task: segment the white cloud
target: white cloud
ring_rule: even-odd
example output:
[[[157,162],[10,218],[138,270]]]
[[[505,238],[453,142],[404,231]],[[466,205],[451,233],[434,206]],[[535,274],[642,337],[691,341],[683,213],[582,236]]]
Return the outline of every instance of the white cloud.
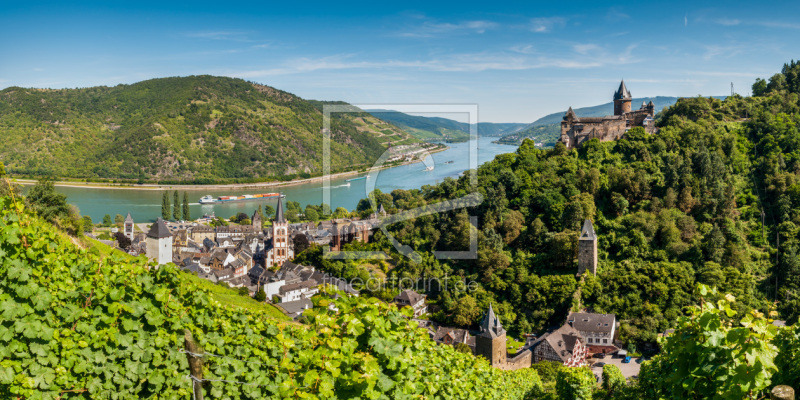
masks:
[[[402,37],[421,38],[433,37],[445,34],[462,33],[473,33],[482,34],[491,29],[497,27],[496,23],[484,20],[473,20],[471,21],[464,21],[457,23],[426,21],[420,25],[413,27],[406,31],[397,34]]]
[[[534,32],[541,33],[551,32],[554,28],[564,26],[566,23],[566,19],[561,17],[548,17],[546,18],[532,18],[530,21],[530,30]]]
[[[703,57],[706,61],[707,60],[722,58],[728,58],[742,53],[744,50],[742,45],[736,46],[729,46],[709,45],[704,46],[705,50]]]
[[[716,21],[716,22],[721,25],[728,26],[736,26],[741,24],[741,21],[738,19],[721,18]]]
[[[594,51],[582,55],[569,57],[535,56],[521,53],[515,54],[507,52],[454,54],[432,59],[392,60],[357,60],[354,54],[343,54],[319,58],[299,58],[287,61],[278,67],[237,71],[224,71],[225,74],[238,77],[249,78],[307,73],[319,71],[344,70],[375,70],[406,69],[437,72],[519,71],[547,68],[578,69],[596,68],[611,65],[624,65],[639,62],[632,54],[637,45],[631,45],[617,55],[599,47]]]
[[[594,44],[575,44],[577,45],[573,45],[573,50],[577,53],[583,55],[585,55],[591,52],[597,51],[600,47]]]
[[[516,45],[509,48],[509,50],[516,53],[525,54],[532,54],[535,52],[535,48],[530,44],[526,44],[528,45]]]
[[[182,36],[190,38],[212,40],[220,40],[242,42],[247,42],[252,41],[248,38],[249,32],[238,30],[209,30],[203,31],[186,32],[182,33]]]

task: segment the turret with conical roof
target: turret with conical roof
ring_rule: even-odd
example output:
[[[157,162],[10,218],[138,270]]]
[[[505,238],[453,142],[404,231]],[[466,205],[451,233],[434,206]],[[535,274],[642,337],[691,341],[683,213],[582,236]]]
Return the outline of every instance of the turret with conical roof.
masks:
[[[623,79],[618,89],[614,94],[613,100],[614,102],[614,115],[622,115],[626,113],[631,112],[631,105],[632,97],[630,92],[627,88]]]

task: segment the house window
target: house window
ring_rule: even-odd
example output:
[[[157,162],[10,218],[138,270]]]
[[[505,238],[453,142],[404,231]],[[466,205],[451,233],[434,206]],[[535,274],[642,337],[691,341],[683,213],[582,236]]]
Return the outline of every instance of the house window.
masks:
[[[603,339],[603,343],[606,344],[607,344],[607,339]]]
[[[593,341],[593,339],[592,338],[588,338],[588,343],[592,343]]]

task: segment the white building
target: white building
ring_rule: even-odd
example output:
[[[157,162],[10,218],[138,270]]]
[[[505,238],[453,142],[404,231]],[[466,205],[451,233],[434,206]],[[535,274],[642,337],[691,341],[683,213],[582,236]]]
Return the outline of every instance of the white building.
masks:
[[[168,263],[172,261],[173,245],[172,234],[169,229],[161,218],[159,218],[151,227],[147,234],[146,243],[146,254],[148,258],[155,261],[160,265]]]
[[[280,286],[278,296],[280,300],[280,303],[295,301],[310,297],[319,292],[317,280],[309,279],[311,280],[304,281],[297,283]]]
[[[132,218],[130,213],[128,213],[126,218],[124,222],[124,235],[133,242],[134,238],[134,222]]]

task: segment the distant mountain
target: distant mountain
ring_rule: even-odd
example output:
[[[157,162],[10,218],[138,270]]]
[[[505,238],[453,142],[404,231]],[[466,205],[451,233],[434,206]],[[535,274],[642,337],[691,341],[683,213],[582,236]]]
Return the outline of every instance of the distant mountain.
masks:
[[[567,110],[553,113],[540,118],[517,132],[505,134],[498,142],[506,144],[519,144],[526,138],[536,137],[535,141],[546,146],[554,145],[560,135],[560,123]],[[643,102],[646,103],[653,101],[657,113],[677,102],[678,97],[657,96],[657,97],[634,98],[632,101],[632,109],[638,109]],[[604,104],[595,106],[574,109],[575,113],[580,117],[599,117],[607,115],[613,115],[614,108],[612,101]],[[723,99],[727,96],[714,96],[716,98]]]
[[[375,109],[366,111],[380,119],[391,123],[405,130],[417,138],[424,140],[464,141],[469,139],[470,124],[439,117],[432,117],[416,116],[392,110],[384,110]],[[524,123],[494,123],[482,122],[477,124],[477,131],[479,136],[501,136],[515,132],[529,125]]]
[[[37,176],[55,174],[62,177],[107,180],[126,179],[167,182],[196,183],[279,180],[320,175],[322,171],[323,102],[306,100],[284,91],[234,78],[207,76],[190,76],[149,80],[129,85],[56,90],[12,87],[0,91],[0,158],[10,173],[22,176]],[[365,112],[333,114],[332,123],[331,163],[333,171],[349,170],[371,165],[390,145],[420,142],[404,131]]]

